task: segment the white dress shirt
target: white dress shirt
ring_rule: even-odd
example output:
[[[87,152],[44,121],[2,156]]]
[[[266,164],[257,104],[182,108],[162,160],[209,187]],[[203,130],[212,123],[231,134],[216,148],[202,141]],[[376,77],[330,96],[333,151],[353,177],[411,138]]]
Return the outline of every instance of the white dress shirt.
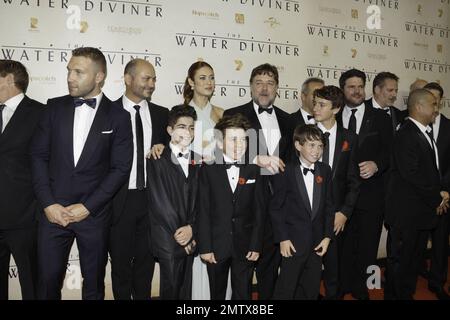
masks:
[[[312,172],[308,171],[306,175],[303,174],[303,168],[313,169],[314,171],[315,167],[315,164],[312,164],[312,165],[308,167],[300,158],[300,168],[306,188],[310,204],[311,210],[313,206],[313,195],[314,179],[314,175]]]
[[[74,165],[76,166],[80,157],[86,141],[93,122],[101,101],[103,95],[101,92],[99,95],[95,96],[96,102],[95,108],[92,108],[86,104],[84,104],[78,107],[75,107],[74,119],[73,132],[73,143]]]
[[[414,119],[410,117],[409,118],[419,129],[423,134],[427,140],[431,148],[434,149],[435,155],[436,163],[437,168],[439,169],[439,162],[438,149],[436,144],[434,140],[433,142],[428,135],[427,132],[428,130],[428,133],[431,129],[431,127],[429,126],[425,126],[419,122]]]
[[[0,133],[3,132],[6,127],[8,123],[11,119],[18,106],[24,98],[24,95],[25,94],[21,93],[9,99],[3,103],[6,107],[4,108],[1,116],[2,116],[3,122],[3,126],[4,127],[0,128]]]
[[[438,137],[439,133],[441,118],[441,114],[439,113],[434,122],[432,125],[433,127],[433,133],[434,141],[437,142]]]
[[[355,112],[356,124],[356,134],[360,134],[359,133],[364,115],[365,110],[365,106],[364,101],[362,104],[356,107],[355,107],[357,111]],[[343,124],[344,128],[348,129],[349,121],[350,121],[350,117],[352,113],[351,109],[355,108],[351,108],[346,105],[344,108],[342,116]]]
[[[334,154],[336,145],[337,133],[337,123],[335,122],[334,126],[329,130],[327,130],[320,122],[316,125],[321,129],[323,133],[327,132],[330,134],[329,137],[329,163],[328,163],[331,168],[333,168]],[[322,157],[321,160],[322,162]]]
[[[281,134],[277,117],[274,109],[270,115],[268,112],[262,112],[261,114],[258,112],[259,106],[253,102],[254,109],[257,115],[258,119],[260,123],[267,147],[269,155],[273,155],[278,145],[281,138]],[[273,106],[268,107],[273,109]]]
[[[313,116],[307,112],[307,111],[302,108],[300,108],[300,111],[306,125],[307,124],[316,124],[316,122],[314,118],[312,118],[308,119],[308,116]]]
[[[150,151],[151,146],[152,132],[152,125],[149,107],[148,103],[145,99],[137,104],[130,100],[123,94],[122,101],[124,109],[130,113],[131,121],[132,125],[133,141],[133,159],[132,166],[129,179],[128,189],[136,189],[137,175],[137,150],[136,127],[136,123],[135,119],[136,113],[135,105],[139,105],[140,107],[139,113],[141,117],[143,132],[144,156],[144,178],[146,181],[147,175],[147,162],[145,159],[146,154]],[[145,186],[147,185],[145,180]]]
[[[197,114],[197,119],[195,122],[194,136],[193,147],[193,151],[209,159],[214,157],[215,145],[215,141],[214,132],[215,122],[211,118],[212,105],[209,101],[206,106],[202,109],[195,104],[193,100],[188,104],[194,108]]]
[[[190,151],[192,151],[188,148],[186,148],[183,152],[179,146],[172,144],[174,143],[169,143],[170,148],[175,158],[176,158],[180,165],[184,173],[186,178],[188,177],[189,173]],[[179,157],[177,156],[181,153],[184,156]]]
[[[230,168],[226,170],[227,172],[228,180],[233,193],[235,192],[237,185],[239,177],[239,173],[240,171],[239,167],[235,166],[231,166]],[[236,161],[238,160],[234,160],[229,157],[225,154],[223,155],[225,163],[237,162]]]
[[[387,113],[390,117],[391,116],[390,109],[389,107],[385,108],[381,107],[375,99],[376,98],[372,97],[372,102],[373,106],[375,109],[379,109],[385,112],[387,111]]]

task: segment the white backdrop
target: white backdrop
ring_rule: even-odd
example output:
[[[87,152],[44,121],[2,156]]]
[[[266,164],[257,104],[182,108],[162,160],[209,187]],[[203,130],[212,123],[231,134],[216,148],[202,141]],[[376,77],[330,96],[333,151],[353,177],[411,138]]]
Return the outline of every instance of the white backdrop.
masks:
[[[268,62],[277,66],[280,73],[280,90],[276,104],[291,113],[298,108],[299,87],[306,78],[312,76],[322,77],[329,84],[337,84],[341,72],[355,66],[368,74],[367,97],[371,95],[372,79],[379,71],[392,71],[400,77],[400,93],[396,106],[403,108],[410,83],[417,78],[440,82],[446,92],[450,92],[450,0],[250,0],[119,0],[0,0],[0,59],[20,60],[29,70],[31,77],[28,95],[44,103],[47,98],[67,94],[66,77],[66,65],[72,49],[79,46],[97,46],[105,53],[108,64],[108,77],[103,91],[112,99],[119,98],[124,90],[122,74],[126,62],[135,57],[145,58],[155,65],[158,80],[153,102],[170,107],[181,102],[181,90],[189,65],[200,58],[214,66],[217,81],[214,104],[227,108],[246,102],[250,99],[248,82],[251,70],[258,64]],[[11,275],[11,291],[13,297],[20,297],[17,287],[16,271],[12,262]],[[65,286],[64,297],[79,298],[79,290],[70,290]],[[450,99],[445,99],[443,112],[450,116]],[[71,264],[77,264],[77,251],[73,250]],[[106,285],[110,286],[109,272]]]

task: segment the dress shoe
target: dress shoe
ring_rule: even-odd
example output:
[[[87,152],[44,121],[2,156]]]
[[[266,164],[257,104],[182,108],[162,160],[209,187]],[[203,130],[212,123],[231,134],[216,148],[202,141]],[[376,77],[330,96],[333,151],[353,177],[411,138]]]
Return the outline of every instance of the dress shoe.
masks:
[[[440,300],[450,300],[450,296],[445,290],[443,287],[439,288],[428,287],[429,290],[436,295],[436,297]]]

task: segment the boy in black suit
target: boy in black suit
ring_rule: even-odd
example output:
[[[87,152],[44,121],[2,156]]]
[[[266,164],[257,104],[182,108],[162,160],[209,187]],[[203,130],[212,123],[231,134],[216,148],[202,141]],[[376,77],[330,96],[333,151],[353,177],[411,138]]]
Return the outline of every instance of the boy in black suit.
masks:
[[[322,261],[321,257],[325,255],[333,235],[333,226],[334,214],[331,193],[331,171],[329,166],[318,161],[322,155],[324,144],[324,138],[320,129],[313,125],[304,125],[296,127],[293,138],[295,147],[299,154],[298,161],[290,163],[286,166],[285,171],[274,177],[274,193],[270,207],[275,242],[280,244],[282,259],[280,274],[275,288],[274,299],[305,299],[312,300],[317,299],[319,292],[322,267]]]
[[[236,300],[251,299],[251,283],[253,272],[254,262],[258,260],[262,247],[267,195],[267,187],[266,177],[260,175],[260,170],[256,165],[244,163],[247,146],[247,131],[250,127],[249,121],[242,114],[236,114],[232,116],[225,116],[215,125],[218,148],[223,151],[223,157],[217,158],[215,164],[202,167],[200,177],[202,188],[200,195],[200,207],[197,221],[198,231],[199,250],[202,259],[209,263],[207,265],[210,284],[211,300],[224,300],[226,292],[229,269],[231,269],[232,299]]]
[[[193,229],[196,213],[196,202],[198,185],[199,159],[190,149],[190,145],[194,137],[194,123],[197,118],[194,108],[184,105],[180,105],[172,108],[169,113],[167,131],[171,137],[169,147],[165,148],[159,159],[150,158],[148,165],[148,175],[150,199],[150,225],[151,240],[154,256],[158,258],[160,266],[160,299],[191,299],[192,267],[192,254],[195,249],[194,233]]]
[[[314,91],[314,99],[313,114],[318,127],[322,130],[326,141],[321,161],[332,168],[332,179],[334,214],[334,232],[336,236],[336,241],[331,242],[326,256],[324,256],[324,272],[323,276],[326,293],[325,299],[334,299],[338,298],[339,277],[339,263],[341,260],[343,240],[347,234],[345,227],[347,222],[351,217],[359,192],[360,183],[358,166],[355,159],[357,140],[356,134],[342,127],[336,120],[336,115],[344,106],[344,94],[337,86],[325,86]]]

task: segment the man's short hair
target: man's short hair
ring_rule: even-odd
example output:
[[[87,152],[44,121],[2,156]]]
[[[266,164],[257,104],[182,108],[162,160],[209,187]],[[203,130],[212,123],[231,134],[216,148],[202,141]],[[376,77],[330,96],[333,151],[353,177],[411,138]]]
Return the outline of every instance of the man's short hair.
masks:
[[[192,118],[195,122],[197,119],[197,115],[195,109],[188,105],[182,104],[180,105],[175,106],[169,111],[168,118],[168,126],[169,126],[173,128],[177,122],[179,118],[184,117],[188,117]]]
[[[267,75],[274,78],[275,81],[278,86],[279,81],[279,77],[277,67],[268,63],[265,63],[254,68],[252,71],[250,78],[250,83],[252,83],[254,78],[258,75]]]
[[[339,85],[341,89],[344,89],[345,84],[348,79],[353,77],[357,77],[362,79],[363,80],[363,84],[365,87],[366,81],[366,74],[360,70],[356,69],[350,69],[341,74],[340,78],[339,79]]]
[[[29,76],[27,71],[24,65],[20,62],[13,60],[0,60],[0,76],[5,77],[9,74],[13,74],[15,86],[24,93],[26,93],[29,83]]]
[[[306,95],[308,92],[308,87],[310,83],[319,83],[323,85],[325,85],[325,83],[323,79],[315,77],[312,77],[305,80],[302,85],[301,92],[302,93]]]
[[[340,108],[344,107],[345,104],[344,99],[344,94],[341,89],[335,86],[331,85],[327,86],[325,86],[314,91],[314,98],[318,97],[332,102],[332,109]]]
[[[411,92],[408,97],[407,105],[408,113],[409,111],[410,113],[414,106],[415,106],[423,101],[426,97],[430,95],[434,98],[434,97],[431,92],[424,88],[420,89],[416,89]]]
[[[248,119],[248,118],[243,115],[239,113],[232,115],[227,115],[223,117],[219,120],[215,126],[215,129],[216,139],[221,140],[225,137],[225,135],[226,129],[231,128],[240,128],[246,131],[251,128],[251,124]],[[220,132],[221,134],[218,133]]]
[[[316,125],[310,124],[303,124],[297,126],[294,131],[293,138],[294,144],[297,140],[301,146],[307,141],[320,141],[325,145],[326,142],[322,132]]]
[[[397,81],[399,80],[399,77],[396,75],[390,72],[379,72],[375,77],[373,81],[373,92],[375,92],[375,88],[378,86],[380,87],[384,86],[384,83],[386,79],[389,79]]]
[[[442,86],[441,86],[436,82],[430,82],[424,86],[424,89],[435,90],[439,92],[440,96],[440,98],[442,98],[444,94],[444,90],[443,90]]]
[[[99,49],[91,47],[81,47],[73,50],[72,51],[72,56],[76,57],[80,56],[88,58],[94,62],[106,76],[107,72],[106,59],[104,55]]]

